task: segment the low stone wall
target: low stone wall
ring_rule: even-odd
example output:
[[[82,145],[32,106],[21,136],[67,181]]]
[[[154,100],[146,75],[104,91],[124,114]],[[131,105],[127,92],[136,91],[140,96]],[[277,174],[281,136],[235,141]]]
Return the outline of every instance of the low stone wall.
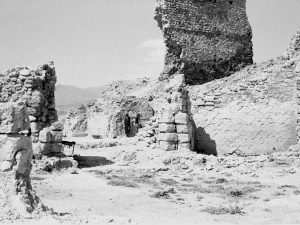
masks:
[[[50,127],[45,128],[39,132],[39,141],[36,143],[34,143],[34,148],[33,148],[35,156],[36,155],[40,155],[38,154],[45,155],[53,155],[58,154],[63,152],[64,148],[62,144],[63,134],[63,128],[64,128],[62,123],[56,122],[57,123],[53,123]]]
[[[22,135],[20,132],[28,130],[30,126],[28,112],[25,104],[21,102],[17,102],[15,103],[0,103],[0,161],[2,170],[9,170],[12,168],[14,161],[14,157],[19,151],[26,152],[30,155],[32,152],[31,136]]]

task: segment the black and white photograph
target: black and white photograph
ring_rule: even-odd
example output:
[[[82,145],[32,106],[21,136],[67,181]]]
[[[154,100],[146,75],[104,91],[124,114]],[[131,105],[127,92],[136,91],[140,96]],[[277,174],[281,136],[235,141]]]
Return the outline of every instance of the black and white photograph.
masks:
[[[145,225],[300,224],[300,0],[0,0],[0,224],[20,225]]]

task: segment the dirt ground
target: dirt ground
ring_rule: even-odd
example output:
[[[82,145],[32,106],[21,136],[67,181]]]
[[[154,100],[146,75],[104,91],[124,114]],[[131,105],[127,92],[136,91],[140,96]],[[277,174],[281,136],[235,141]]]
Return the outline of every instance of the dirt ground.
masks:
[[[165,152],[134,145],[81,150],[76,149],[77,158],[80,168],[48,172],[37,169],[35,162],[32,174],[32,184],[38,195],[45,205],[53,209],[53,213],[42,215],[36,215],[29,219],[3,220],[0,223],[45,224],[149,224],[157,225],[166,224],[285,224],[300,224],[300,170],[296,164],[278,164],[268,156],[239,157],[235,156],[221,157],[205,156],[187,152]]]

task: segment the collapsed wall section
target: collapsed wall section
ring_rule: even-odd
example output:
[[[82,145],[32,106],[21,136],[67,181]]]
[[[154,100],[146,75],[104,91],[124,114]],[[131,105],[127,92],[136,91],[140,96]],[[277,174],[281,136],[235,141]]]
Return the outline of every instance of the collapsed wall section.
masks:
[[[57,120],[57,112],[55,108],[55,98],[54,94],[55,88],[55,84],[57,79],[53,62],[35,68],[23,67],[18,67],[11,69],[0,75],[0,103],[22,101],[26,102],[27,108],[29,113],[30,125],[32,134],[33,142],[36,142],[40,131],[45,127],[50,125]]]
[[[252,41],[252,31],[246,15],[246,0],[176,0],[157,0],[157,4],[155,12],[155,18],[163,32],[164,40],[167,48],[165,58],[164,69],[161,75],[160,79],[166,79],[174,74],[179,73],[185,74],[187,84],[201,84],[219,78],[227,76],[253,62]]]

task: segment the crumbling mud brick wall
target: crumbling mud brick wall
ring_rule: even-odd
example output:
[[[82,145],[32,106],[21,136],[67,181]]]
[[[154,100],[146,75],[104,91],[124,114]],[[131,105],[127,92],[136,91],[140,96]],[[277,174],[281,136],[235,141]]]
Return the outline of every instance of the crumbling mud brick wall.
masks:
[[[55,98],[54,94],[55,88],[55,84],[57,79],[53,62],[35,68],[23,67],[18,67],[11,69],[0,75],[0,103],[14,102],[19,100],[26,102],[29,114],[30,123],[32,134],[33,142],[37,142],[39,131],[50,125],[57,120],[57,112],[55,108]]]
[[[165,79],[176,73],[181,73],[185,74],[187,84],[201,84],[219,78],[227,76],[253,62],[252,39],[252,30],[247,18],[246,11],[246,0],[157,0],[157,4],[155,12],[155,18],[163,32],[164,40],[167,48],[165,58],[164,69],[161,75],[161,79]]]

